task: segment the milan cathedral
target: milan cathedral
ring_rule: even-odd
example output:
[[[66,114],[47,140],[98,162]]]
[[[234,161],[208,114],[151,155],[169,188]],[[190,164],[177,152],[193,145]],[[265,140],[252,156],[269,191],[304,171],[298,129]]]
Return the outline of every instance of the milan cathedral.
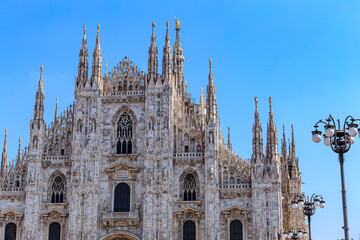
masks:
[[[199,103],[195,103],[187,89],[183,68],[185,59],[180,38],[180,23],[177,19],[175,44],[171,48],[168,22],[162,57],[162,72],[158,72],[158,51],[155,35],[155,23],[153,23],[151,41],[148,53],[148,69],[145,73],[127,57],[108,71],[106,62],[103,72],[102,51],[100,45],[100,27],[98,26],[90,77],[89,73],[86,25],[79,56],[78,74],[75,80],[74,103],[64,110],[59,112],[56,104],[54,120],[49,124],[45,122],[44,113],[46,79],[43,79],[43,66],[35,98],[34,115],[30,122],[30,140],[28,146],[22,148],[20,138],[18,154],[13,161],[8,161],[6,129],[1,161],[0,184],[0,239],[11,240],[113,240],[117,239],[130,240],[276,240],[278,231],[295,226],[307,229],[301,210],[289,207],[294,196],[301,193],[301,175],[295,149],[294,130],[288,143],[284,131],[279,152],[278,139],[271,98],[269,100],[269,114],[266,129],[266,144],[264,140],[257,107],[259,99],[255,98],[255,107],[252,144],[253,153],[250,159],[241,157],[233,151],[229,128],[226,142],[223,133],[217,108],[212,61],[209,61],[208,83],[205,96],[202,90]]]

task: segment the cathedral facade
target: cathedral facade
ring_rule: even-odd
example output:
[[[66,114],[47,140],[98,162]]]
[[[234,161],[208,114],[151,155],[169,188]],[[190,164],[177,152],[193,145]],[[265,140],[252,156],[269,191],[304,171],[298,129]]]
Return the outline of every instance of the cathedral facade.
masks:
[[[292,228],[307,228],[301,210],[289,208],[292,198],[301,192],[301,180],[295,148],[294,133],[288,144],[283,134],[279,153],[277,133],[271,101],[266,131],[266,141],[263,140],[256,98],[252,141],[253,153],[250,159],[242,158],[233,151],[229,132],[225,142],[217,109],[216,94],[210,58],[206,97],[201,90],[200,103],[195,103],[188,92],[183,70],[184,56],[180,38],[180,24],[177,20],[175,43],[171,49],[168,22],[162,60],[162,72],[158,72],[158,52],[153,24],[151,40],[148,55],[148,72],[144,72],[126,57],[110,70],[103,71],[102,54],[98,29],[90,76],[88,72],[88,52],[85,26],[79,58],[78,75],[75,79],[74,103],[60,113],[56,105],[54,121],[47,125],[44,119],[44,107],[45,101],[43,71],[41,66],[41,74],[35,99],[34,116],[30,123],[30,140],[28,146],[22,149],[20,139],[18,156],[8,164],[6,131],[1,163],[0,184],[0,239],[11,240],[108,240],[112,239],[139,240],[276,240],[278,232]]]

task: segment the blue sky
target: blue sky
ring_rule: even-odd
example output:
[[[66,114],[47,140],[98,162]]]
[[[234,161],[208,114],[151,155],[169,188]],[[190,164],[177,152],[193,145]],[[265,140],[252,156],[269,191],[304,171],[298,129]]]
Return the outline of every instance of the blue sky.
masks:
[[[224,131],[230,125],[234,150],[244,157],[249,158],[252,150],[251,143],[254,108],[254,95],[259,97],[260,118],[265,134],[268,115],[268,97],[273,96],[273,106],[279,139],[282,135],[282,124],[286,125],[286,136],[290,137],[292,123],[294,125],[297,148],[304,185],[303,190],[309,195],[316,193],[323,195],[327,203],[326,208],[317,211],[312,220],[313,239],[338,239],[343,237],[340,179],[340,172],[336,154],[322,144],[314,144],[311,140],[312,127],[316,121],[331,114],[336,118],[344,119],[349,113],[360,118],[358,90],[360,86],[360,1],[201,1],[51,1],[36,1],[3,1],[0,10],[0,44],[1,48],[0,67],[0,85],[2,92],[0,96],[0,129],[8,128],[8,140],[9,158],[16,157],[18,136],[22,136],[23,144],[28,143],[29,133],[29,122],[33,115],[34,99],[40,72],[40,65],[44,65],[45,117],[48,123],[53,120],[56,98],[59,97],[59,110],[63,110],[73,101],[74,79],[77,74],[78,57],[83,31],[83,25],[87,24],[87,35],[90,61],[95,42],[97,24],[101,25],[101,45],[103,52],[103,63],[107,59],[109,68],[115,66],[126,55],[143,70],[147,70],[147,53],[150,42],[152,21],[156,21],[156,35],[160,60],[165,37],[166,21],[170,21],[171,45],[175,38],[174,15],[181,21],[181,40],[185,58],[184,69],[191,95],[199,100],[200,87],[206,88],[208,73],[208,58],[212,57],[214,80],[217,92],[217,103]],[[360,240],[360,209],[359,200],[360,138],[345,157],[345,167],[350,229],[350,236]],[[0,134],[1,145],[5,135]]]

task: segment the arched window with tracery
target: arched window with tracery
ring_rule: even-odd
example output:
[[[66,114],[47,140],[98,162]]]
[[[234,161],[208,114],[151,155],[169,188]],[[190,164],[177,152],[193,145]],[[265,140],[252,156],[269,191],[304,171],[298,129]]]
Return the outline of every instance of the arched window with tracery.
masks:
[[[63,203],[66,195],[65,188],[65,181],[64,177],[59,174],[55,175],[57,176],[54,176],[51,182],[50,188],[50,193],[51,203]]]
[[[133,143],[133,138],[132,140],[133,132],[133,123],[129,115],[125,113],[120,116],[120,117],[117,124],[117,149],[116,153],[119,154],[130,154],[132,153]]]
[[[184,191],[183,194],[184,201],[196,201],[196,180],[193,174],[192,173],[188,173],[185,177],[184,179],[183,186]]]
[[[12,223],[8,223],[5,228],[5,235],[4,239],[7,240],[16,240],[17,227],[16,224]]]
[[[239,220],[235,220],[230,223],[230,240],[243,240],[243,228],[242,224]]]
[[[61,227],[59,223],[55,222],[54,222],[50,224],[49,229],[49,238],[47,239],[52,240],[60,240],[61,238]]]
[[[190,220],[189,220],[185,222],[183,226],[183,240],[196,240],[196,226],[194,222]]]
[[[120,183],[115,187],[114,192],[114,212],[130,212],[130,188],[128,184],[124,183]]]

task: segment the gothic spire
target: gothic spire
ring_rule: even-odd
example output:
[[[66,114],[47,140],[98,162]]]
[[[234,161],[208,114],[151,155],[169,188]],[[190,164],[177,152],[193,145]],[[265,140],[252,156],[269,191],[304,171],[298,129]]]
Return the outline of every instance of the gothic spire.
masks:
[[[287,153],[286,139],[285,134],[285,127],[283,123],[283,138],[281,140],[281,145],[282,143],[281,148],[281,153],[283,157],[286,157]]]
[[[41,70],[39,83],[38,84],[38,88],[35,99],[34,112],[34,118],[32,124],[32,126],[33,128],[36,123],[39,127],[40,123],[41,122],[42,122],[44,118],[44,97],[45,99],[43,88],[43,66],[41,65],[40,71]]]
[[[263,152],[263,145],[262,132],[262,128],[259,120],[258,105],[258,99],[259,98],[255,97],[255,112],[254,116],[253,133],[253,138],[252,142],[253,146],[253,153],[252,158],[254,163],[259,160],[261,161],[262,160]]]
[[[228,148],[231,149],[232,149],[232,143],[230,135],[230,126],[228,126]]]
[[[267,163],[269,163],[271,164],[274,158],[278,153],[278,149],[277,132],[276,126],[274,122],[274,115],[272,109],[272,99],[270,96],[269,101],[270,109],[269,116],[269,120],[267,124],[267,136],[266,153],[266,157]]]
[[[180,23],[178,18],[175,23],[176,23],[176,40],[174,45],[173,56],[174,60],[173,58],[174,67],[173,69],[176,74],[179,81],[182,80],[183,76],[183,63],[185,59],[183,55],[183,51],[181,47],[180,34]]]
[[[83,86],[85,86],[86,82],[89,80],[88,73],[88,51],[87,47],[86,30],[86,25],[84,25],[84,33],[82,41],[82,48],[80,49],[79,58],[78,71],[78,75],[76,83],[76,87]]]
[[[156,78],[158,70],[158,50],[156,45],[155,30],[155,22],[152,23],[152,27],[151,46],[150,44],[148,55],[149,53],[148,60],[148,73],[150,77],[151,81],[156,81]]]
[[[291,141],[292,152],[291,150],[292,156],[295,160],[296,158],[296,150],[294,137],[294,133],[293,124],[291,125],[292,129],[292,143]]]
[[[54,126],[58,121],[58,98],[56,98],[56,106],[55,111],[54,122]]]
[[[163,48],[163,54],[162,67],[162,71],[163,77],[164,79],[169,81],[172,71],[172,52],[170,44],[169,27],[169,23],[167,20],[166,25],[167,29],[165,39],[165,45]]]
[[[20,163],[21,155],[21,137],[19,137],[19,141],[18,154],[16,161],[15,167],[16,165],[17,167]]]
[[[292,174],[290,175],[294,176],[298,176],[297,175],[299,168],[297,159],[296,154],[296,150],[294,136],[293,124],[292,127],[292,133],[291,150],[291,163],[288,163],[291,165],[292,169]]]
[[[7,129],[5,129],[5,134],[4,145],[2,154],[1,165],[1,174],[4,174],[7,170]]]
[[[216,97],[216,92],[215,87],[213,82],[212,65],[212,61],[210,57],[209,62],[209,76],[207,90],[207,95],[206,104],[208,116],[208,119],[216,119],[217,112]]]
[[[97,34],[95,46],[93,53],[93,58],[92,71],[91,82],[90,80],[91,86],[94,86],[95,83],[97,87],[101,86],[102,74],[102,51],[100,45],[100,35],[99,37],[100,29],[100,25],[98,25],[97,28]]]

